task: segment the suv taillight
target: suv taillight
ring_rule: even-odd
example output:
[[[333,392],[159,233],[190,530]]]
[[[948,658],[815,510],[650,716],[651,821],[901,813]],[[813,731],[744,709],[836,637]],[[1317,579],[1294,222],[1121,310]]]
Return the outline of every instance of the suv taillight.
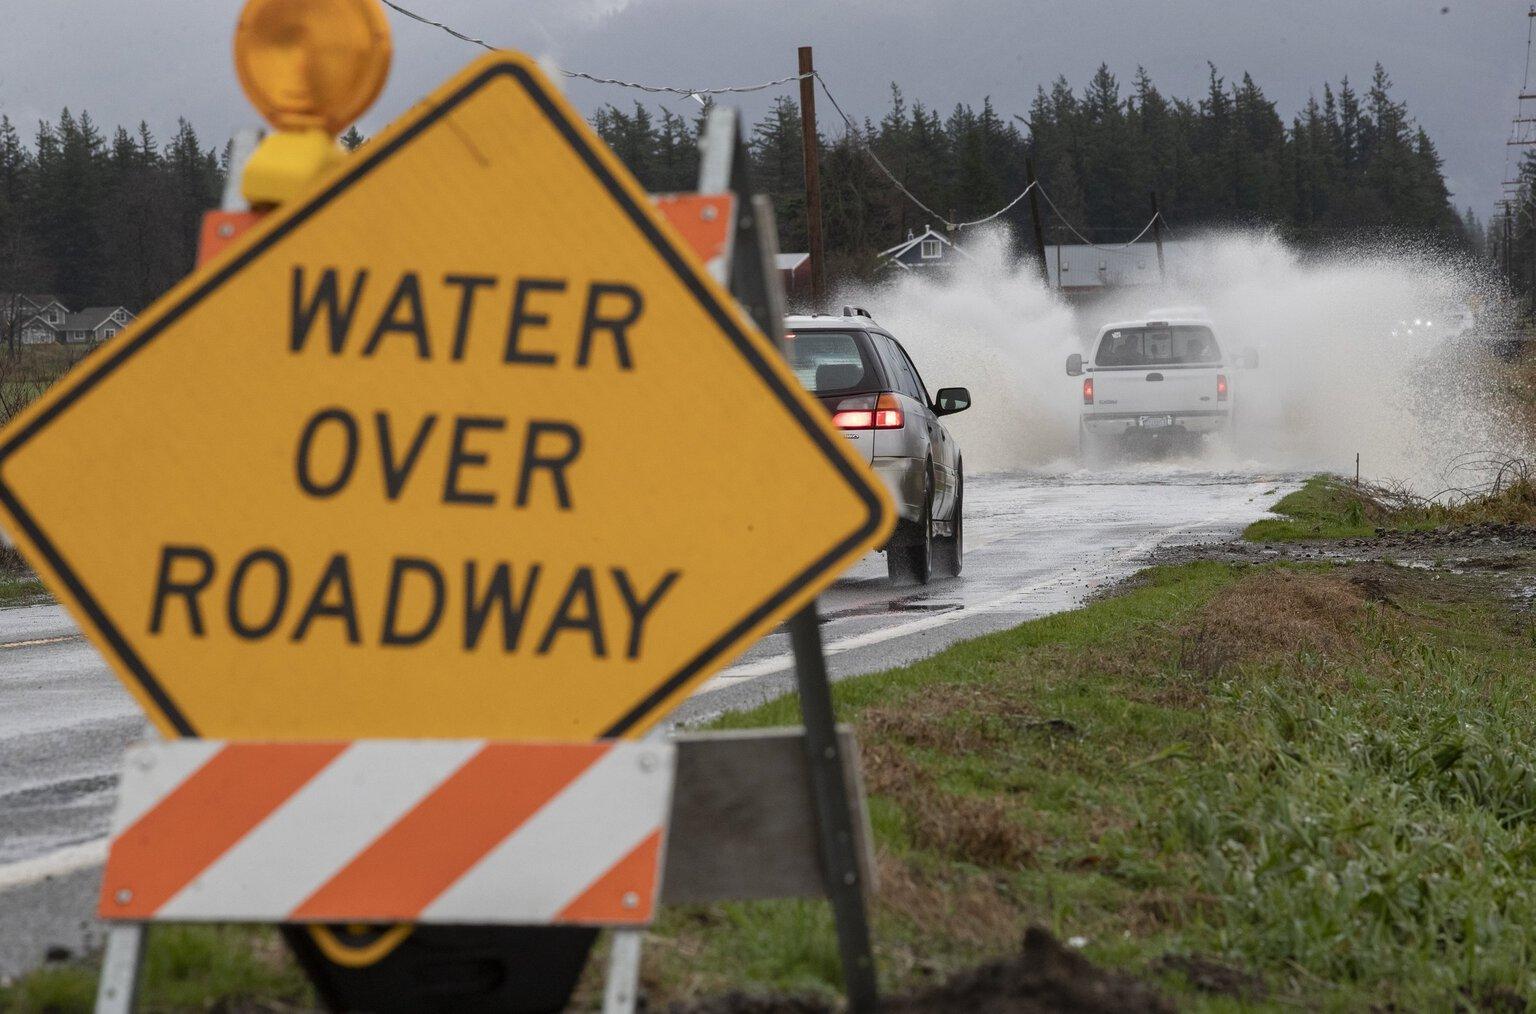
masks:
[[[1228,381],[1225,374],[1218,374],[1217,379],[1217,398],[1218,402],[1224,402],[1228,400]]]
[[[1094,385],[1093,378],[1089,377],[1084,379],[1083,384],[1083,403],[1086,405],[1094,405]]]
[[[846,399],[839,403],[833,415],[833,422],[838,428],[848,430],[885,429],[900,429],[904,424],[904,417],[899,402],[893,394],[885,393],[877,396],[867,395]]]

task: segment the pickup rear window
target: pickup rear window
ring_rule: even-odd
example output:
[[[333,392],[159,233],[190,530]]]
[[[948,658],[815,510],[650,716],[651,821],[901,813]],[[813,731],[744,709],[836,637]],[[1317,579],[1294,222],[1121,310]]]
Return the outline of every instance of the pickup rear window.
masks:
[[[816,330],[794,332],[785,343],[790,367],[805,388],[818,395],[832,395],[846,393],[862,393],[881,389],[883,385],[874,364],[867,336],[861,333]]]
[[[1220,362],[1221,352],[1209,327],[1189,326],[1128,328],[1112,330],[1102,337],[1093,364],[1101,367],[1203,364]]]

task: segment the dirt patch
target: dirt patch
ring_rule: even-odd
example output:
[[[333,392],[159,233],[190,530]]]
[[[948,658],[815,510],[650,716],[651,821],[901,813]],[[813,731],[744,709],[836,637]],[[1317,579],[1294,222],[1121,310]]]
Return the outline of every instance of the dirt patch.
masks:
[[[994,868],[1018,868],[1031,860],[1036,847],[1023,822],[1014,818],[1005,798],[964,795],[943,789],[913,755],[914,748],[961,758],[1005,749],[1011,740],[1028,733],[1053,735],[1049,720],[1038,721],[1033,711],[991,686],[951,686],[929,688],[919,705],[911,701],[867,709],[861,717],[861,753],[867,790],[895,801],[906,816],[907,829],[916,845],[950,858]]]
[[[1368,601],[1388,598],[1384,588],[1366,581],[1358,583],[1336,573],[1265,570],[1246,575],[1213,596],[1179,632],[1182,656],[1180,668],[1214,676],[1228,665],[1276,655],[1313,654],[1325,659],[1354,654],[1359,647],[1355,627],[1364,616]]]
[[[900,743],[905,747],[930,750],[952,756],[963,756],[1002,747],[1041,717],[1025,704],[1010,696],[995,684],[947,684],[926,688],[919,704],[910,700],[866,709],[860,717],[860,738],[883,739]]]
[[[1080,954],[1062,945],[1046,930],[1036,927],[1027,930],[1020,953],[959,973],[943,984],[909,994],[886,998],[880,1008],[888,1014],[945,1014],[963,1011],[972,1014],[1046,1014],[1051,1011],[1079,1014],[1161,1014],[1176,1009],[1151,986],[1134,978],[1097,967]],[[823,1001],[801,997],[772,997],[731,994],[666,1008],[673,1014],[820,1014],[836,1009]]]
[[[1035,845],[1024,824],[1013,817],[1005,803],[999,799],[958,795],[921,783],[915,791],[898,798],[908,818],[908,830],[917,846],[951,858],[985,867],[1014,869],[1024,866],[1034,857]]]
[[[1015,938],[1021,920],[1019,912],[999,883],[986,876],[947,868],[935,869],[920,868],[882,851],[878,857],[878,891],[875,899],[878,906],[932,932],[934,936],[950,938],[963,944],[991,949],[997,941]],[[916,965],[923,960],[922,954],[906,955],[907,964]]]
[[[1168,954],[1153,964],[1154,971],[1181,974],[1193,988],[1202,992],[1250,1001],[1261,999],[1265,994],[1264,981],[1257,975],[1201,955],[1186,955]]]
[[[1171,1012],[1176,1008],[1148,985],[1132,977],[1098,968],[1080,954],[1063,946],[1046,930],[1032,926],[1026,933],[1020,954],[988,963],[956,976],[940,986],[888,1001],[881,1009],[892,1014],[925,1014],[957,1011],[1026,1014],[1044,1012]]]

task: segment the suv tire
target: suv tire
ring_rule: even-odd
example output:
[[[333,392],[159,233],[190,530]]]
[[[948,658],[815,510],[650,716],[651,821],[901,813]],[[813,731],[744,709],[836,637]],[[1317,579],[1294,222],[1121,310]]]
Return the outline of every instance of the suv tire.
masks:
[[[887,550],[888,573],[891,580],[898,582],[913,582],[921,585],[928,583],[932,576],[933,556],[932,518],[933,484],[930,470],[920,524],[921,534],[915,543],[908,545],[890,545]]]
[[[959,576],[963,567],[963,507],[964,477],[963,464],[957,468],[957,481],[951,523],[952,535],[936,540],[935,551],[939,572],[952,576]]]

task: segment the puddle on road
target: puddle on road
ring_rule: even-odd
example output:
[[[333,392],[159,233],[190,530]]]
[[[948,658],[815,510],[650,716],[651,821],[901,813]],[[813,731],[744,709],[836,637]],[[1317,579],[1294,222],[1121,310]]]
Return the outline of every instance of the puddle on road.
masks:
[[[862,617],[885,616],[893,614],[939,614],[963,609],[965,604],[953,601],[935,601],[919,594],[880,602],[876,602],[826,613],[821,618],[823,624],[836,620]]]

